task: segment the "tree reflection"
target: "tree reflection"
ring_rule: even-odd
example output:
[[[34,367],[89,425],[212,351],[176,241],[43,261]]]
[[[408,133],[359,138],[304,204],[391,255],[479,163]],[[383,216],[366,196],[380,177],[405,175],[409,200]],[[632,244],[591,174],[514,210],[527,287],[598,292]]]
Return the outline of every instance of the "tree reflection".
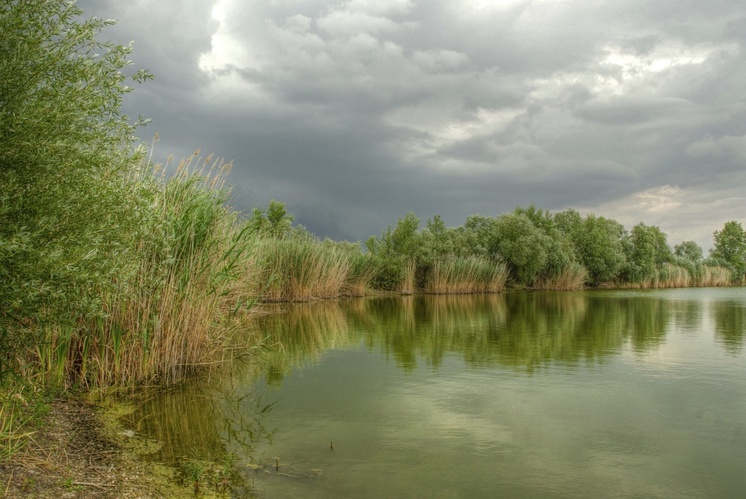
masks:
[[[578,292],[516,292],[508,294],[392,297],[312,304],[288,308],[286,314],[264,317],[261,324],[279,346],[267,371],[268,380],[278,382],[294,365],[315,360],[328,348],[349,348],[363,343],[370,349],[379,349],[405,371],[411,371],[422,365],[438,368],[448,355],[459,354],[467,365],[475,368],[498,365],[529,372],[552,363],[573,366],[580,362],[603,362],[606,357],[618,353],[627,343],[637,353],[656,348],[662,343],[673,319],[693,322],[697,312],[672,306],[668,300],[653,296]]]
[[[220,462],[230,453],[251,456],[257,444],[272,439],[273,432],[264,427],[263,419],[274,405],[262,397],[248,391],[244,383],[229,375],[218,378],[208,378],[195,379],[171,389],[156,391],[138,405],[133,413],[125,417],[126,423],[140,435],[145,435],[159,444],[159,448],[154,457],[165,463],[177,464],[191,457],[197,449],[200,458],[207,461]]]
[[[316,362],[324,351],[331,349],[347,348],[353,340],[349,335],[348,318],[351,311],[343,309],[338,302],[322,302],[309,304],[301,304],[271,308],[268,313],[257,318],[257,326],[268,335],[270,347],[259,361],[265,366],[266,380],[269,385],[278,385],[294,366]]]
[[[713,303],[713,308],[715,324],[715,332],[718,339],[729,353],[734,354],[740,353],[742,347],[744,332],[746,328],[746,308],[743,303],[730,301],[723,301]]]

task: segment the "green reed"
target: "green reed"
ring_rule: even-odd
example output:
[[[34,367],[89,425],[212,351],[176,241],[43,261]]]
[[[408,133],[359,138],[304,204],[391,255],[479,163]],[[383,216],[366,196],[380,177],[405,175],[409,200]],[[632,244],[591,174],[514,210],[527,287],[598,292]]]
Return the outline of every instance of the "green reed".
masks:
[[[253,258],[255,238],[235,212],[226,206],[229,191],[224,182],[231,165],[209,157],[202,159],[196,154],[180,163],[176,174],[167,180],[153,169],[144,169],[131,179],[137,193],[147,201],[147,210],[140,214],[137,227],[122,227],[132,235],[127,255],[129,265],[117,281],[99,292],[104,314],[89,320],[81,318],[76,327],[50,327],[36,350],[39,367],[53,377],[98,386],[136,382],[174,382],[193,369],[220,361],[242,315],[250,309],[256,295],[256,268]]]
[[[304,301],[333,298],[342,295],[351,274],[352,263],[346,252],[332,245],[325,245],[311,238],[301,237],[286,237],[284,238],[265,238],[257,245],[257,261],[261,270],[260,279],[265,284],[261,297],[264,301],[272,302],[281,301]]]

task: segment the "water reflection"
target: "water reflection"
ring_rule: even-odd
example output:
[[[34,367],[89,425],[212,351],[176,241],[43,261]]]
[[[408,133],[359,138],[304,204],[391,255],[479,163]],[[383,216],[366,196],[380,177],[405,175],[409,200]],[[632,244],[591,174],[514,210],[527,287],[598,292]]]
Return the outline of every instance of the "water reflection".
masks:
[[[291,306],[274,306],[267,309],[266,313],[257,320],[258,327],[270,336],[269,343],[271,347],[262,358],[262,362],[266,367],[266,380],[269,385],[278,385],[293,367],[318,361],[322,352],[331,349],[346,349],[355,339],[350,337],[349,316],[355,306],[342,308],[337,302],[321,302],[313,304],[299,304]]]
[[[574,496],[570,491],[585,490],[589,498],[622,486],[633,495],[644,495],[654,484],[690,480],[704,461],[713,480],[701,490],[731,491],[741,472],[733,470],[743,459],[743,362],[721,363],[723,351],[741,356],[746,311],[741,292],[695,290],[643,292],[514,293],[472,296],[416,296],[277,306],[255,322],[273,347],[244,368],[214,380],[197,380],[143,404],[130,421],[134,428],[165,443],[160,456],[169,462],[181,459],[197,448],[205,459],[219,460],[227,451],[237,455],[247,486],[241,491],[268,490],[266,497],[357,497],[379,488],[384,475],[390,490],[407,490],[432,497],[444,476],[459,496],[485,496],[499,489],[507,496],[546,495]],[[673,485],[661,488],[663,496],[676,496]],[[294,368],[309,365],[315,368],[290,374]],[[277,433],[264,422],[271,419],[279,429]],[[281,457],[282,474],[274,463]]]
[[[746,329],[746,307],[742,302],[730,301],[724,301],[720,302],[716,302],[713,306],[716,336],[723,345],[727,352],[733,354],[739,354],[742,348],[744,332]]]
[[[293,366],[316,361],[325,350],[352,348],[362,343],[370,349],[380,349],[407,372],[423,365],[438,369],[447,354],[459,354],[469,367],[504,366],[521,371],[532,372],[553,362],[571,366],[581,362],[603,362],[606,357],[618,353],[627,345],[636,352],[641,353],[660,347],[672,325],[682,328],[696,328],[702,316],[703,301],[673,301],[653,295],[603,292],[554,293],[548,292],[468,296],[413,296],[402,298],[379,298],[288,307],[283,315],[270,315],[260,319],[259,327],[270,334],[280,346],[266,375],[270,383],[280,381]],[[740,347],[744,320],[743,311],[724,304],[715,304],[715,314],[724,343],[731,349]]]
[[[168,463],[178,463],[193,456],[206,461],[220,462],[229,454],[253,455],[255,446],[260,443],[271,441],[274,431],[265,427],[264,419],[274,405],[262,397],[250,392],[237,376],[227,376],[220,379],[197,379],[173,389],[153,393],[150,397],[141,403],[132,414],[124,418],[126,425],[138,434],[150,436],[158,441],[160,448],[154,457],[160,461]]]

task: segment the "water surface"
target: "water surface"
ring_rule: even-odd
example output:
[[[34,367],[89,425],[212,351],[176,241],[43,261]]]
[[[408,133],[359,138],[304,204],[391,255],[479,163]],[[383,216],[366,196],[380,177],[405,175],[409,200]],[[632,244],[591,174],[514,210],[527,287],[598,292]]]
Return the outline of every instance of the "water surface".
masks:
[[[163,456],[174,458],[199,448],[208,458],[234,452],[245,483],[239,493],[269,497],[738,497],[746,490],[746,359],[742,348],[746,319],[746,289],[740,288],[618,292],[512,293],[496,295],[368,299],[281,307],[282,313],[265,316],[257,324],[277,345],[259,364],[221,379],[198,383],[143,405],[139,429],[166,443]]]

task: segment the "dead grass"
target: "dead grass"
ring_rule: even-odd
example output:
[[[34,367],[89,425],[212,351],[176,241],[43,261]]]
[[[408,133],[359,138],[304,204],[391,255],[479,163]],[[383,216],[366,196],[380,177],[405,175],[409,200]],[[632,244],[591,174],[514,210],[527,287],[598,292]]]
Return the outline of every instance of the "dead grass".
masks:
[[[169,481],[169,471],[145,462],[137,455],[130,453],[104,432],[99,408],[79,399],[67,399],[54,401],[42,428],[30,438],[24,450],[15,454],[12,458],[0,463],[0,496],[4,498],[18,497],[31,498],[124,498],[177,497],[185,495],[182,488]]]

